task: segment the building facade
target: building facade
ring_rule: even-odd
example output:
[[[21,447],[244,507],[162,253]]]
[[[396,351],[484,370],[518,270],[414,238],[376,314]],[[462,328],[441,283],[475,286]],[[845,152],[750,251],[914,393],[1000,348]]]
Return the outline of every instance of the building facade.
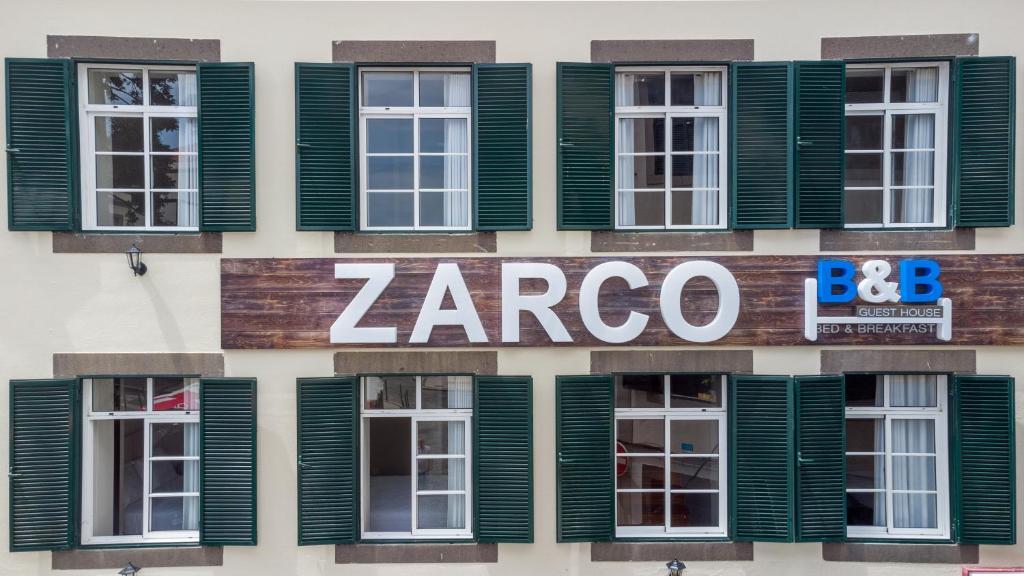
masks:
[[[65,572],[108,574],[132,564],[150,573],[255,574],[665,574],[672,559],[686,563],[685,574],[947,574],[1024,565],[1018,533],[1017,379],[1024,376],[1024,237],[1016,214],[1018,5],[1014,2],[810,2],[805,0],[556,3],[179,2],[171,9],[104,0],[85,4],[44,0],[13,7],[0,26],[0,52],[5,58],[2,260],[9,271],[0,311],[3,453],[10,471],[0,481],[7,508],[0,573],[24,576]]]

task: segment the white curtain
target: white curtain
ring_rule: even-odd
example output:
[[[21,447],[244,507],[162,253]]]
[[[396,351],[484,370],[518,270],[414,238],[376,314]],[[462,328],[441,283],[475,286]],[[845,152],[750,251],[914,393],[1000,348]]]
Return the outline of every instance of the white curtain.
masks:
[[[937,405],[937,375],[890,375],[890,406],[897,407],[928,407]]]
[[[933,167],[934,152],[905,152],[904,171],[904,186],[917,187],[903,190],[900,206],[902,217],[901,222],[912,223],[927,223],[933,221]],[[904,138],[906,149],[933,149],[935,136],[935,117],[931,114],[910,114],[905,116]],[[906,91],[908,102],[937,102],[938,90],[938,68],[921,68],[908,70]]]
[[[473,404],[473,378],[469,376],[453,376],[448,378],[448,408],[455,409],[462,409],[471,408]],[[466,502],[468,493],[448,495],[447,526],[451,528],[465,528]],[[465,475],[466,458],[453,458],[448,460],[449,465],[448,490],[466,490]],[[462,421],[449,421],[448,430],[449,454],[456,453],[455,449],[461,448],[461,453],[465,455],[466,439],[466,423]]]
[[[184,497],[183,502],[183,516],[182,529],[187,530],[199,530],[199,497]],[[184,456],[199,457],[199,423],[186,423],[184,427]],[[182,463],[184,469],[183,474],[184,478],[183,492],[199,492],[199,460],[186,461]]]
[[[700,154],[700,152],[717,152],[719,148],[719,126],[717,117],[699,117],[694,119],[694,146],[693,167],[692,219],[692,225],[714,225],[718,223],[718,190],[695,190],[699,188],[718,188],[718,174],[719,158],[717,154]],[[696,106],[712,106],[720,104],[721,72],[705,72],[694,75],[694,101]]]
[[[465,119],[444,119],[444,152],[460,154],[451,156],[444,156],[443,176],[445,189],[450,190],[443,195],[443,226],[464,227],[468,225],[468,131]],[[444,73],[443,77],[444,93],[444,105],[450,107],[470,107],[470,75],[463,73]]]
[[[873,523],[876,526],[886,526],[885,492],[874,492]],[[874,442],[873,451],[880,454],[884,454],[885,450],[885,424],[884,419],[879,418],[874,421]],[[873,487],[879,489],[883,489],[885,485],[884,455],[879,455],[874,457],[875,463],[874,470]]]
[[[892,424],[892,443],[893,451],[892,464],[893,490],[935,490],[935,438],[934,421],[930,419],[893,419]],[[923,493],[907,493],[895,492],[893,496],[893,510],[894,528],[933,528],[937,526],[937,513],[935,496]],[[903,453],[929,454],[924,456],[920,455],[898,455]]]
[[[178,118],[178,134],[179,150],[182,154],[178,158],[178,189],[185,189],[198,190],[198,184],[197,151],[198,153],[197,124],[195,118]],[[177,208],[178,226],[187,227],[194,227],[198,225],[198,192],[179,192]]]
[[[618,134],[618,189],[634,188],[633,182],[635,167],[635,157],[629,154],[636,151],[635,140],[635,130],[634,123],[639,120],[619,119]],[[615,98],[617,106],[634,106],[634,95],[633,91],[635,78],[634,74],[617,74],[616,79],[616,91]],[[618,215],[619,225],[626,226],[634,226],[636,220],[634,192],[619,192],[619,200]]]

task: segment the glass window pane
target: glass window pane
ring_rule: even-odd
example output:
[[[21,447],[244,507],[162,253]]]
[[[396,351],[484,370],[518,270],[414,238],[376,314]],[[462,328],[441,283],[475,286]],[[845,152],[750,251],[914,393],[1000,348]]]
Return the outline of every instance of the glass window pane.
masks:
[[[145,201],[146,193],[142,192],[129,193],[125,192],[97,192],[97,226],[146,226],[145,211]]]
[[[619,155],[619,188],[626,189],[663,189],[665,185],[665,156],[661,155],[655,156],[641,156]],[[661,223],[665,220],[661,218]]]
[[[658,118],[622,118],[619,122],[619,153],[633,152],[642,153],[665,152],[665,120],[662,116]]]
[[[663,457],[635,457],[619,456],[617,460],[617,478],[616,485],[618,489],[664,489],[665,477],[665,461]]]
[[[143,94],[142,83],[143,73],[141,69],[131,70],[91,69],[88,72],[88,91],[90,104],[114,105],[143,105]]]
[[[617,525],[621,527],[640,526],[652,526],[663,527],[665,522],[665,492],[655,492],[651,493],[616,493],[617,511]]]
[[[883,208],[883,190],[848,190],[844,192],[845,198],[845,220],[847,224],[881,224],[883,220],[882,214]]]
[[[364,422],[365,439],[363,447],[368,477],[366,525],[365,530],[372,532],[409,532],[412,526],[411,498],[412,482],[411,457],[412,453],[411,428],[411,418],[367,418]]]
[[[847,525],[852,526],[886,526],[885,493],[862,492],[858,493],[847,492]]]
[[[903,456],[893,455],[892,460],[893,489],[898,490],[924,490],[933,491],[937,489],[936,484],[935,456]]]
[[[150,103],[155,106],[197,106],[197,84],[195,72],[187,71],[163,71],[151,70],[149,74],[150,82]]]
[[[934,184],[934,151],[924,152],[892,152],[892,186],[910,186],[929,187]]]
[[[157,457],[199,456],[199,424],[194,422],[190,423],[152,423],[150,430],[151,456]]]
[[[672,118],[672,151],[677,152],[708,151],[719,151],[719,133],[718,118],[712,117],[686,117],[680,118]]]
[[[103,379],[93,379],[91,387],[92,399],[92,411],[100,412],[145,411],[147,407],[147,378],[105,378]]]
[[[468,153],[468,121],[464,118],[421,118],[420,123],[420,152],[427,153]]]
[[[371,190],[412,190],[414,184],[413,169],[414,161],[412,156],[372,156],[367,158],[368,170],[367,187]]]
[[[892,114],[892,149],[934,149],[935,133],[935,116],[931,114]]]
[[[664,375],[638,374],[636,375],[619,375],[615,377],[615,408],[665,408],[664,385]]]
[[[159,192],[153,194],[153,225],[171,227],[198,227],[198,194],[194,192]]]
[[[167,377],[154,378],[153,393],[153,411],[182,411],[199,409],[199,379],[191,378]]]
[[[412,227],[414,220],[414,194],[410,192],[405,193],[376,192],[368,194],[367,222],[370,227]]]
[[[885,489],[884,465],[884,455],[857,455],[846,457],[847,470],[846,479],[848,489]]]
[[[440,156],[425,156],[420,156],[420,181],[419,185],[421,189],[456,189],[463,190],[468,189],[468,156],[464,155]]]
[[[473,376],[426,376],[422,378],[421,391],[422,409],[471,409],[473,405]]]
[[[665,74],[661,72],[651,72],[649,73],[620,73],[616,75],[616,106],[663,106],[665,102]]]
[[[466,471],[465,467],[466,461],[460,457],[453,459],[419,459],[417,463],[418,472],[417,481],[417,489],[421,491],[446,490],[465,490],[466,485],[465,481]]]
[[[417,421],[417,455],[465,455],[465,447],[466,422],[461,420],[451,421]]]
[[[198,161],[197,156],[189,155],[153,155],[151,159],[151,187],[155,189],[198,189]]]
[[[373,107],[410,107],[414,105],[413,96],[413,72],[364,72],[362,76],[363,89],[362,96],[362,105]]]
[[[190,117],[173,118],[169,117],[155,117],[150,119],[151,135],[151,152],[197,152],[197,129],[196,118]]]
[[[719,184],[719,171],[720,159],[718,154],[699,154],[689,155],[672,155],[672,178],[671,187],[676,188],[717,188]]]
[[[420,83],[419,89],[420,107],[467,107],[471,106],[470,97],[470,74],[461,72],[421,72],[419,75]]]
[[[846,75],[846,104],[871,103],[883,103],[884,83],[884,69],[847,68]]]
[[[663,227],[665,223],[665,207],[664,203],[665,193],[661,191],[647,191],[643,192],[621,192],[619,196],[620,200],[619,209],[619,224],[625,226],[642,226]]]
[[[145,189],[144,155],[96,155],[96,188]]]
[[[151,499],[151,519],[150,523],[152,531],[171,531],[198,530],[199,508],[198,496],[191,496],[187,497],[160,497]]]
[[[845,153],[845,187],[881,187],[883,183],[883,153]]]
[[[616,430],[617,452],[634,453],[664,453],[665,445],[665,419],[620,419],[616,421]]]
[[[672,489],[685,489],[694,490],[719,489],[720,481],[719,458],[707,456],[709,457],[675,457],[671,459],[670,485]]]
[[[112,536],[141,535],[143,524],[144,488],[143,474],[145,465],[144,456],[144,421],[139,419],[93,421],[93,451],[92,458],[93,490],[92,513],[93,535],[98,536]]]
[[[922,68],[894,68],[891,73],[890,101],[896,103],[910,103],[937,102],[939,94],[939,67],[924,67]]]
[[[892,495],[893,505],[893,522],[895,528],[937,528],[937,494],[897,493]]]
[[[715,190],[684,190],[672,192],[671,224],[676,225],[709,226],[715,226],[719,224],[719,192]]]
[[[847,418],[846,423],[846,452],[871,452],[880,453],[885,451],[884,440],[884,421],[880,418]]]
[[[367,153],[412,153],[414,149],[413,124],[413,118],[368,118],[365,122],[367,134]]]
[[[894,407],[930,407],[937,406],[937,375],[890,375],[889,379],[890,385],[890,405]]]
[[[151,462],[151,493],[168,493],[199,492],[199,460],[157,460]]]
[[[671,527],[716,527],[720,526],[719,513],[719,501],[720,495],[716,493],[685,493],[685,494],[671,494]]]
[[[717,420],[670,420],[671,450],[672,454],[717,454],[719,447],[719,425]]]
[[[686,375],[670,375],[670,408],[699,408],[722,407],[722,376],[716,375],[684,374]]]
[[[892,450],[894,454],[907,453],[918,453],[935,454],[935,421],[930,419],[892,419]]]
[[[845,121],[845,150],[882,150],[884,138],[884,117],[880,115],[847,115]]]
[[[363,378],[364,394],[364,409],[416,409],[416,391],[415,376],[397,376],[379,377],[373,376]]]
[[[426,530],[435,529],[464,529],[466,516],[466,494],[452,494],[450,495],[422,495],[417,497],[417,528]]]
[[[845,395],[846,407],[877,407],[883,405],[883,381],[882,376],[871,374],[845,374]]]
[[[95,150],[99,152],[140,152],[144,151],[143,130],[143,117],[126,117],[98,116],[94,118],[95,130]]]
[[[930,224],[934,222],[934,190],[930,188],[910,188],[892,190],[892,212],[891,221],[895,223],[913,223]]]
[[[670,74],[671,106],[721,106],[721,88],[722,72],[708,72],[674,72]]]
[[[428,192],[420,193],[420,226],[452,227],[469,227],[469,191]]]

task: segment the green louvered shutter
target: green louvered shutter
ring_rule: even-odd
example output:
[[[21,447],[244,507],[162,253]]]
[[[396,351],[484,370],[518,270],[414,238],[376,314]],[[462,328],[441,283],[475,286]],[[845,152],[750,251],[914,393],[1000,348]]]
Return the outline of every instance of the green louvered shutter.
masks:
[[[794,63],[794,111],[795,131],[794,180],[796,215],[794,224],[798,228],[843,228],[843,217],[845,94],[845,63],[841,61],[803,61]]]
[[[200,539],[204,545],[221,546],[257,545],[257,405],[256,380],[251,378],[203,378],[200,387],[200,504],[201,512]]]
[[[614,113],[613,67],[609,64],[585,63],[557,63],[557,126],[558,230],[613,229],[614,197],[613,123]]]
[[[796,485],[797,509],[796,519],[798,539],[802,541],[843,541],[846,535],[845,450],[845,404],[844,377],[839,375],[797,377],[795,381],[796,393],[797,458]]]
[[[476,531],[478,542],[493,542],[533,543],[532,440],[532,379],[527,376],[481,376],[476,379],[474,420],[475,430],[475,467],[476,489],[475,493]]]
[[[613,381],[611,376],[559,376],[556,381],[556,411],[557,423],[556,440],[557,462],[557,541],[562,542],[611,541],[614,531],[614,506],[615,490],[613,445],[614,411]]]
[[[24,551],[69,549],[74,545],[75,523],[76,451],[78,412],[78,384],[76,380],[15,380],[10,382],[9,524],[10,548],[11,552]]]
[[[255,166],[254,69],[252,63],[199,63],[198,68],[199,100],[198,113],[200,202],[200,229],[210,231],[255,231]]]
[[[1015,57],[963,57],[955,60],[954,70],[953,185],[954,211],[957,225],[965,227],[1004,227],[1014,224],[1015,92]]]
[[[739,229],[789,228],[792,224],[792,131],[791,112],[792,64],[788,62],[738,62],[731,65],[730,177],[732,202],[731,219],[732,227]]]
[[[358,537],[359,451],[359,396],[357,379],[352,377],[339,378],[311,378],[297,380],[298,452],[298,539],[300,545],[354,543]]]
[[[1014,379],[1006,376],[956,376],[954,386],[954,429],[953,440],[955,501],[958,518],[955,529],[958,542],[972,544],[1015,544],[1016,507],[1015,486],[1015,452]]]
[[[530,230],[532,226],[531,163],[531,64],[478,64],[473,67],[474,89],[474,106],[473,119],[475,148],[474,165],[475,200],[474,225],[477,230]]]
[[[791,541],[793,537],[792,521],[793,497],[793,423],[792,416],[793,392],[790,378],[783,376],[754,376],[736,375],[730,381],[731,451],[730,482],[731,488],[731,536],[736,541]]]
[[[355,230],[357,223],[356,143],[355,136],[357,95],[356,91],[355,68],[352,64],[295,63],[296,97],[296,148],[297,230]]]
[[[7,58],[5,62],[7,103],[6,118],[7,181],[8,197],[8,226],[11,231],[69,231],[74,229],[75,152],[75,107],[73,103],[73,62],[61,59],[29,59]]]

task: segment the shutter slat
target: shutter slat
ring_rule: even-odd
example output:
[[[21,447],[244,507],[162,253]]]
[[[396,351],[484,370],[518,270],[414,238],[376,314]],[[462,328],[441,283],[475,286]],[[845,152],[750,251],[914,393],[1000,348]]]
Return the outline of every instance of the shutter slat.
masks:
[[[799,228],[843,228],[843,216],[845,97],[845,63],[840,61],[795,62],[795,83],[794,112],[796,136],[794,162],[796,217],[795,225]]]
[[[614,191],[612,147],[614,111],[613,78],[613,67],[609,64],[581,63],[557,63],[557,125],[558,228],[563,230],[608,229],[613,228]]]
[[[478,230],[528,230],[532,228],[531,157],[531,80],[532,69],[530,64],[476,64],[474,68],[474,115],[473,119],[476,153],[474,158],[475,226]]]
[[[792,226],[791,133],[792,102],[790,97],[792,82],[792,64],[787,62],[773,63],[744,63],[732,63],[731,72],[731,130],[732,142],[730,153],[732,202],[731,221],[733,228],[744,229],[786,228]]]
[[[358,488],[359,484],[358,429],[358,386],[356,378],[298,379],[298,493],[299,545],[354,543],[358,535]]]
[[[843,375],[796,377],[797,431],[797,536],[802,541],[842,541],[846,537],[845,448],[845,396]]]
[[[557,456],[558,466],[557,537],[559,542],[611,541],[614,530],[614,470],[613,440],[614,402],[612,378],[608,376],[565,376],[557,378]]]
[[[197,66],[199,90],[198,123],[199,143],[200,229],[211,231],[255,231],[255,161],[253,67],[252,63],[201,63]]]
[[[257,433],[256,380],[243,378],[211,378],[202,380],[200,386],[200,434],[201,480],[200,495],[201,517],[201,540],[204,545],[256,545],[257,537]]]

